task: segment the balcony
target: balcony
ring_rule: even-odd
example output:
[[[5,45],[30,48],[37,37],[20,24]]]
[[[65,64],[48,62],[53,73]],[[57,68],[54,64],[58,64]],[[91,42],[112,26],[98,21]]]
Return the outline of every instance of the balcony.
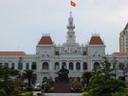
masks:
[[[51,71],[48,69],[43,69],[38,72],[48,73]]]

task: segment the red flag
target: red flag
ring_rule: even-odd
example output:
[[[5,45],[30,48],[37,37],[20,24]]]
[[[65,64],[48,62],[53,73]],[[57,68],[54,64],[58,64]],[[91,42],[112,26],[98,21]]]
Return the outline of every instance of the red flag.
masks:
[[[71,1],[71,6],[75,7],[76,6],[75,2]]]

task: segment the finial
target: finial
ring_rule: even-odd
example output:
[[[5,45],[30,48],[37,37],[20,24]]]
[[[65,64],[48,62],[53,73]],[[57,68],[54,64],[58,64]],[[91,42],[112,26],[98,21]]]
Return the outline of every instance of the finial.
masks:
[[[72,17],[72,11],[70,11],[70,17]]]

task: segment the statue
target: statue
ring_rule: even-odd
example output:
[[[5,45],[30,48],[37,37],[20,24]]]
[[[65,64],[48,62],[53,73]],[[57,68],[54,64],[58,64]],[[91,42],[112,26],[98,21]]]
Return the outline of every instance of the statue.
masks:
[[[57,72],[58,76],[55,81],[57,82],[68,83],[69,83],[69,79],[68,76],[69,70],[65,69],[64,66],[65,65],[62,65],[62,69],[61,69]]]

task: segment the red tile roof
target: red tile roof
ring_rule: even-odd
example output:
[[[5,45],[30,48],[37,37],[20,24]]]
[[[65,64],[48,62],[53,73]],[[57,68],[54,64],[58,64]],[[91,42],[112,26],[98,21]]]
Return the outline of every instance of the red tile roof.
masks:
[[[25,52],[21,51],[0,51],[0,56],[22,56],[26,55]]]
[[[92,36],[89,43],[91,45],[103,45],[104,44],[100,37],[101,36]]]
[[[115,52],[111,55],[120,56],[128,56],[128,52]]]
[[[42,37],[39,42],[38,44],[47,44],[45,45],[49,44],[53,44],[52,40],[50,36],[42,36]]]

